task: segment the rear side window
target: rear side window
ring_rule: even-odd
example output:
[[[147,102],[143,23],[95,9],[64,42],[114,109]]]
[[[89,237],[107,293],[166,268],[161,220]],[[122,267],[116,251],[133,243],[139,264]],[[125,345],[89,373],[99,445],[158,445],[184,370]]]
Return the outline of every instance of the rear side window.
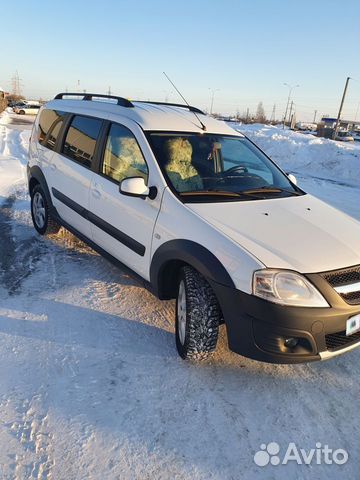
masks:
[[[50,148],[46,144],[46,137],[50,130],[54,128],[55,124],[64,117],[65,113],[60,111],[56,111],[48,109],[44,109],[40,115],[38,133],[38,139],[39,143]]]
[[[90,168],[92,160],[94,155],[96,143],[103,120],[75,115],[72,120],[66,136],[62,151],[64,155]]]
[[[47,138],[44,144],[44,146],[52,150],[56,149],[55,148],[56,142],[61,129],[65,118],[61,117],[56,121],[55,121],[50,130]]]

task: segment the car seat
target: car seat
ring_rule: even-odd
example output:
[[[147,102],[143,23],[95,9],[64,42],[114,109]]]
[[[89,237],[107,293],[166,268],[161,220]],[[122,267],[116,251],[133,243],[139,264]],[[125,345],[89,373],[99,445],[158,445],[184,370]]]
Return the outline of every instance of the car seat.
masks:
[[[203,187],[203,183],[196,169],[192,163],[192,146],[189,140],[179,137],[170,139],[165,144],[168,161],[166,167],[166,171],[172,183],[178,192],[182,192],[196,190],[201,190]]]

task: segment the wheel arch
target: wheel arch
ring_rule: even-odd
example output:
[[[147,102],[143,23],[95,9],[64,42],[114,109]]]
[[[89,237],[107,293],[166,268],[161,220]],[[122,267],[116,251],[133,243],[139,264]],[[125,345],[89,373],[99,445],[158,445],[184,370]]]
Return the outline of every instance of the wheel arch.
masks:
[[[208,280],[227,286],[235,288],[234,283],[226,269],[217,257],[205,247],[193,241],[180,239],[178,240],[171,240],[161,245],[155,252],[152,259],[150,269],[150,281],[153,289],[159,298],[163,300],[175,298],[176,296],[178,273],[182,266],[188,265],[194,268]]]
[[[46,197],[46,200],[51,210],[53,207],[53,205],[49,189],[44,175],[41,169],[36,165],[28,168],[28,180],[29,190],[30,196],[34,187],[39,184],[43,190]]]

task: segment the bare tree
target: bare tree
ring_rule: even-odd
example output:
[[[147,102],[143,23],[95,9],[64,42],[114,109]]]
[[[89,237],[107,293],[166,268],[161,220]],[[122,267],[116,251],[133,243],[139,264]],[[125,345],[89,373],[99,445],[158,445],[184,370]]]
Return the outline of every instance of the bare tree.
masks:
[[[263,104],[262,102],[259,102],[256,113],[255,120],[256,123],[266,123],[266,117],[264,109]]]
[[[18,102],[24,100],[25,98],[24,96],[20,95],[19,95],[10,94],[6,96],[7,103],[16,102]]]

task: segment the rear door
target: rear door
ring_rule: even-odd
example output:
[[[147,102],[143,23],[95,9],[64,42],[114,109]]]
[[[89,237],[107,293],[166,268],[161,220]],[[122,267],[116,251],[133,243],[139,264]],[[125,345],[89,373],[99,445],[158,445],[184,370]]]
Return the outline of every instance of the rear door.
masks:
[[[50,171],[51,185],[51,191],[54,205],[63,220],[90,239],[91,235],[91,230],[87,215],[87,211],[89,207],[89,191],[93,175],[92,167],[96,155],[97,143],[102,126],[103,120],[88,116],[75,114],[68,117],[60,146],[51,159]]]
[[[63,125],[67,115],[65,112],[48,109],[43,109],[38,117],[36,118],[34,128],[32,133],[30,147],[32,153],[30,158],[34,159],[44,174],[49,188],[51,187],[51,183],[53,180],[53,168],[51,163],[59,134]]]
[[[90,203],[89,208],[93,239],[96,243],[116,258],[145,278],[149,279],[149,271],[151,244],[154,227],[160,207],[164,184],[154,163],[150,149],[139,126],[130,120],[122,119],[122,123],[107,122],[103,137],[102,151],[99,157],[98,174],[94,175],[90,191]],[[139,176],[144,178],[146,185],[157,187],[157,196],[153,199],[127,196],[120,193],[119,184],[125,178]]]

